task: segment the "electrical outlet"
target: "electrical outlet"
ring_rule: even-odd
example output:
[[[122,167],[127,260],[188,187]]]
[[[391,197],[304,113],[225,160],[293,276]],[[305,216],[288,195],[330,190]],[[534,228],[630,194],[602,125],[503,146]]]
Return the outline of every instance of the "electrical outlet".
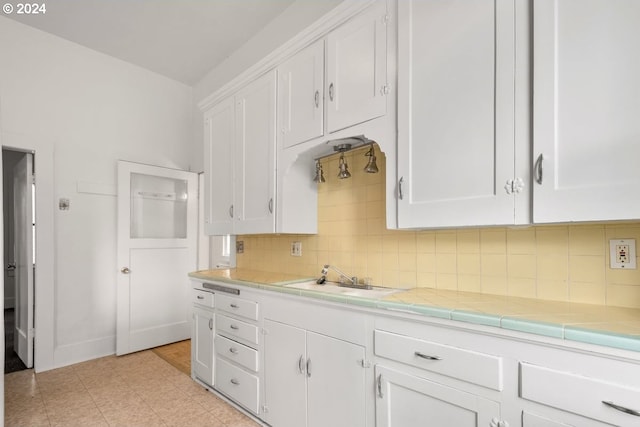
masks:
[[[241,254],[244,252],[244,242],[240,240],[241,241],[236,241],[236,253]]]
[[[302,256],[302,246],[301,242],[299,242],[295,241],[291,243],[291,250],[290,252],[291,256],[295,256],[300,257]]]
[[[614,239],[610,241],[610,268],[615,269],[636,269],[636,252],[635,239]]]

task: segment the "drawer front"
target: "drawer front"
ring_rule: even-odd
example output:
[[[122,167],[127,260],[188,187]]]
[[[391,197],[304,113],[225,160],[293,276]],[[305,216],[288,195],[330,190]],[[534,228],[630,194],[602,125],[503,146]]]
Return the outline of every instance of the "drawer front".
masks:
[[[222,359],[216,359],[216,383],[215,388],[220,391],[245,408],[256,414],[258,413],[259,391],[259,380],[257,376],[252,375],[228,362]]]
[[[633,388],[601,380],[594,376],[587,376],[555,370],[522,362],[520,366],[520,394],[522,398],[587,417],[616,425],[640,425],[640,388]],[[624,408],[636,413],[625,413]],[[603,403],[610,401],[610,405]],[[611,405],[617,405],[617,409]]]
[[[213,293],[196,289],[192,289],[192,303],[208,307],[214,307],[214,295]]]
[[[254,349],[219,335],[215,337],[215,345],[214,347],[216,352],[219,356],[224,357],[252,371],[257,372],[258,370],[258,352]]]
[[[253,344],[258,344],[258,327],[252,324],[222,315],[218,314],[216,316],[216,324],[217,332],[223,335],[234,338],[235,337]]]
[[[457,379],[499,391],[503,390],[503,376],[502,359],[499,357],[426,341],[402,335],[376,330],[374,347],[376,355]]]
[[[254,320],[258,320],[258,303],[256,302],[222,294],[217,294],[217,308],[228,313]]]

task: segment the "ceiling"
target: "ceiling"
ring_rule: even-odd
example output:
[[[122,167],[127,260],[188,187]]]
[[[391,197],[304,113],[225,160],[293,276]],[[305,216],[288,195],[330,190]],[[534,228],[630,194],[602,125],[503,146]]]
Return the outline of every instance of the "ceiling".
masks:
[[[192,86],[210,70],[222,62],[291,4],[295,0],[51,0],[46,3],[46,15],[2,15],[95,50],[137,65]]]

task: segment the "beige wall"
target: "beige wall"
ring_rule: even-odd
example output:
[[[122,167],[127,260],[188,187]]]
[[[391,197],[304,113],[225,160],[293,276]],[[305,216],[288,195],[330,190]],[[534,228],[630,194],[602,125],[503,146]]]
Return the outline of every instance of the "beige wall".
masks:
[[[612,270],[608,268],[608,240],[614,238],[634,238],[640,244],[640,222],[518,227],[468,228],[418,231],[398,231],[385,229],[384,156],[377,151],[380,174],[367,174],[362,171],[368,158],[363,155],[367,148],[353,151],[344,155],[353,177],[343,180],[337,179],[338,154],[322,161],[327,182],[318,186],[318,235],[255,235],[238,237],[244,244],[245,252],[237,256],[237,267],[260,271],[277,272],[285,271],[306,276],[318,277],[323,264],[331,264],[351,275],[372,278],[374,285],[405,288],[427,287],[554,300],[640,308],[640,270]],[[302,257],[294,257],[289,254],[292,241],[302,241]]]

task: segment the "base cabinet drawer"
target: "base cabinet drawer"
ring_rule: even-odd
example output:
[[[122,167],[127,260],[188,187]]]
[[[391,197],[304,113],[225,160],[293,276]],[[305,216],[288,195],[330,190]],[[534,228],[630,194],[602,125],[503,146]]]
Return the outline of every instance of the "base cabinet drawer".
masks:
[[[239,404],[255,414],[258,414],[259,408],[259,380],[257,376],[251,374],[236,366],[222,359],[216,359],[216,389],[229,397]]]
[[[216,308],[218,309],[234,315],[244,317],[251,320],[258,320],[258,302],[253,301],[221,294],[218,294],[216,300]]]
[[[192,289],[192,301],[194,304],[203,305],[203,306],[213,308],[215,304],[214,303],[214,294],[211,292],[204,291],[197,289]]]
[[[565,372],[521,362],[520,367],[520,394],[522,398],[586,417],[615,425],[640,425],[640,384],[633,388],[626,386],[605,381],[594,376],[585,376],[573,373]]]
[[[499,391],[503,390],[503,376],[502,359],[499,357],[414,338],[407,336],[380,330],[376,330],[374,336],[375,355],[413,366]]]
[[[217,333],[233,338],[237,338],[256,345],[258,344],[258,327],[255,325],[232,318],[218,314],[216,316],[216,323]]]
[[[215,345],[214,347],[217,355],[228,359],[233,362],[250,370],[256,372],[258,371],[258,352],[254,349],[219,335],[215,337]]]

